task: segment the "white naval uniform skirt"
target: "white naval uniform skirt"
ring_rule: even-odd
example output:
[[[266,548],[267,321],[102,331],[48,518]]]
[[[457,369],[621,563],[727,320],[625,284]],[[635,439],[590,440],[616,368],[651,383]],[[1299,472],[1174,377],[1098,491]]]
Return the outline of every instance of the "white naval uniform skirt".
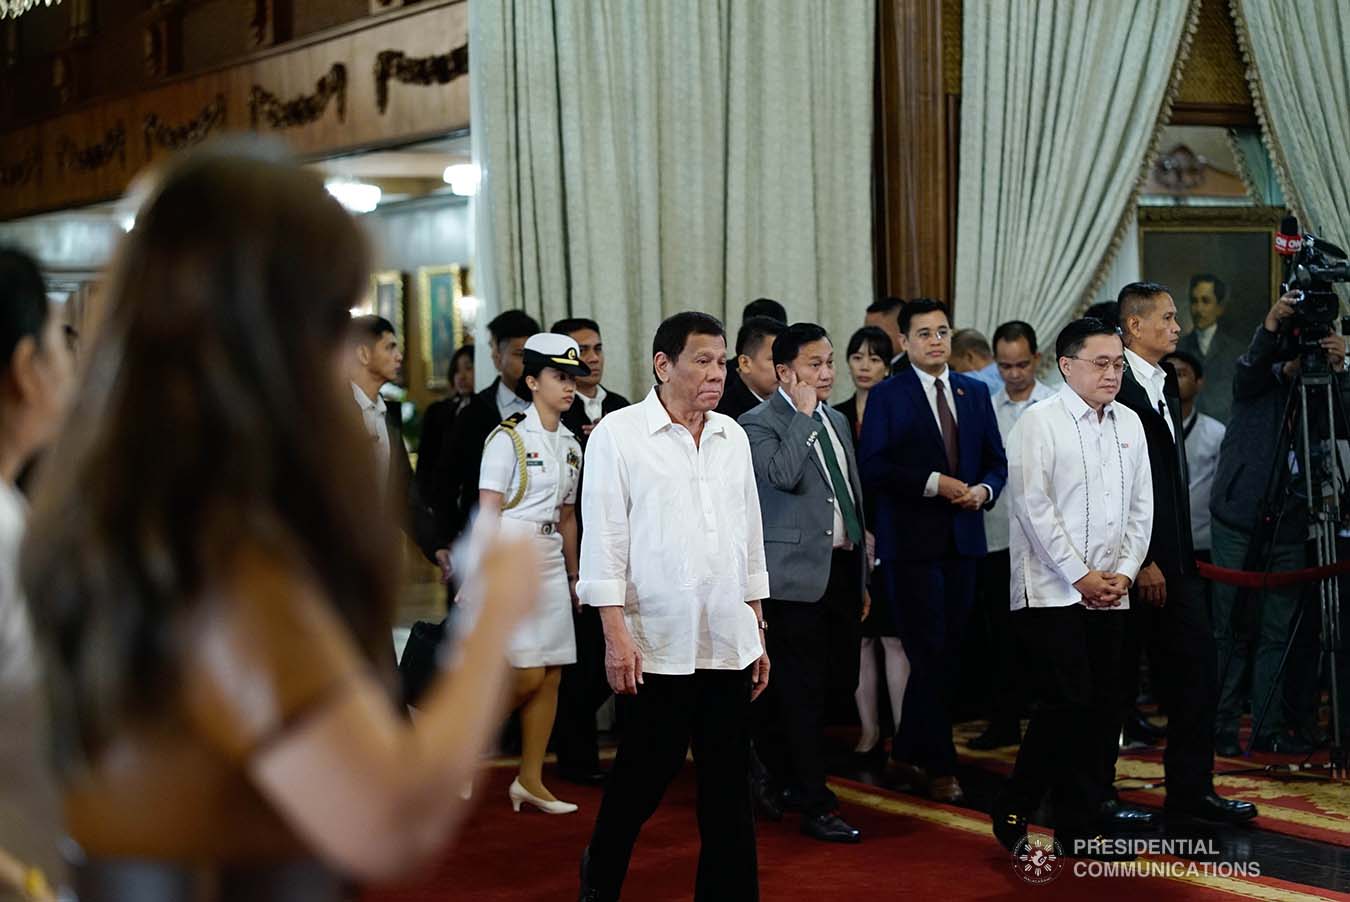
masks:
[[[540,563],[540,595],[533,613],[519,624],[508,645],[508,659],[513,668],[529,668],[572,664],[576,662],[576,645],[562,537],[555,526],[550,534],[540,534],[541,523],[512,518],[507,512],[500,519],[500,534],[504,537],[530,536]]]

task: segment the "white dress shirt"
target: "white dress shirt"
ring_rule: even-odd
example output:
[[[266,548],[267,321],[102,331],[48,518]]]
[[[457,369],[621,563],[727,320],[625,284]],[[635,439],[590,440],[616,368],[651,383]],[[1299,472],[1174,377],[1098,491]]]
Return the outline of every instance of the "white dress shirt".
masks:
[[[582,500],[583,522],[578,593],[582,603],[595,607],[623,606],[626,623],[642,655],[644,672],[684,676],[698,669],[745,669],[763,653],[757,619],[747,602],[767,598],[769,587],[763,544],[762,522],[749,442],[742,428],[729,416],[708,412],[698,446],[685,426],[673,422],[654,388],[642,402],[604,416],[591,434],[585,453],[587,478]]]
[[[386,420],[387,406],[382,396],[378,394],[372,400],[357,384],[351,383],[354,395],[361,410],[366,431],[373,442],[376,464],[376,476],[381,498],[384,497],[387,486],[391,449]]]
[[[1013,401],[1008,395],[1006,387],[1000,389],[990,398],[997,419],[1001,437],[1006,447],[1013,429],[1023,414],[1032,404],[1056,396],[1056,391],[1038,380],[1034,384],[1030,395],[1022,401]],[[1009,548],[1010,511],[1011,505],[1007,503],[999,503],[994,509],[985,512],[984,523],[988,552],[1004,551]]]
[[[931,375],[914,366],[914,372],[918,376],[941,436],[941,422],[938,411],[936,382],[942,381],[948,406],[954,422],[959,426],[955,400],[949,376],[950,370],[946,366],[938,376]],[[930,475],[925,485],[922,497],[936,497],[939,493],[939,482],[941,473],[934,471]],[[992,490],[988,485],[980,484],[986,491],[986,501],[992,497]]]
[[[1197,342],[1202,357],[1207,355],[1217,330],[1217,322],[1205,328],[1195,330]]]
[[[577,395],[582,401],[585,414],[589,422],[594,423],[602,418],[603,412],[603,403],[607,396],[607,391],[601,386],[597,384],[594,398],[588,397],[578,390]]]
[[[502,420],[518,412],[525,412],[530,408],[531,403],[521,398],[513,391],[506,387],[504,383],[499,380],[497,384],[496,399],[497,406]]]
[[[1175,443],[1177,439],[1172,419],[1167,410],[1164,391],[1166,373],[1160,366],[1150,363],[1126,346],[1124,350],[1127,365],[1131,368],[1135,379],[1144,389],[1149,398],[1152,409],[1159,412],[1165,421]]]
[[[1009,476],[1007,495],[1012,500],[1010,608],[1059,607],[1081,603],[1081,594],[1073,585],[1091,570],[1120,573],[1134,581],[1148,549],[1153,519],[1152,487],[1146,438],[1139,416],[1121,404],[1107,404],[1102,418],[1066,384],[1054,397],[1031,406],[1013,429],[1008,446]],[[1113,611],[1128,608],[1127,596]]]
[[[824,424],[825,431],[830,441],[848,492],[857,511],[857,501],[851,487],[847,456],[830,419],[826,404],[819,401],[816,410]],[[833,549],[851,549],[853,544],[848,537],[840,505],[835,496],[834,505],[834,519],[832,529],[834,540]],[[815,452],[823,471],[828,474],[828,467],[818,439],[815,444]],[[780,386],[779,393],[795,410],[795,404],[785,391]]]
[[[1193,410],[1192,416],[1183,423],[1184,444],[1189,476],[1190,513],[1194,547],[1198,550],[1208,550],[1212,547],[1210,503],[1221,443],[1225,433],[1225,427],[1219,420]]]

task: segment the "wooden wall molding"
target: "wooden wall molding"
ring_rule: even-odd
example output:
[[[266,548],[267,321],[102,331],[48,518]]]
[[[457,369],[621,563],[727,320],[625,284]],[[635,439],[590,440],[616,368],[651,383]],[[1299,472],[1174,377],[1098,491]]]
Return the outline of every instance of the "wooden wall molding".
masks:
[[[446,53],[428,57],[410,58],[401,50],[386,50],[379,53],[376,59],[374,75],[376,83],[376,94],[377,106],[381,114],[386,112],[389,96],[388,83],[391,79],[403,83],[423,86],[434,85],[443,85],[469,73],[469,48],[467,42]]]
[[[264,119],[272,129],[288,129],[306,125],[318,120],[324,113],[331,101],[335,101],[338,121],[345,122],[346,110],[347,72],[345,64],[335,63],[325,75],[317,80],[313,94],[298,96],[289,101],[283,101],[276,95],[257,85],[252,86],[250,93],[250,119],[254,131]]]
[[[144,91],[95,103],[0,135],[0,220],[119,198],[137,172],[154,161],[218,132],[256,130],[280,135],[298,156],[309,159],[402,144],[469,128],[469,78],[457,76],[442,84],[435,64],[429,69],[434,90],[387,92],[382,105],[377,98],[376,62],[380,54],[394,47],[409,60],[434,59],[467,44],[468,3],[420,5],[388,14],[367,27],[340,29],[328,39],[270,51],[235,65],[162,83]],[[340,100],[340,115],[310,115],[312,92],[323,94],[328,105]],[[263,103],[254,122],[253,87],[260,87],[282,106],[281,112],[270,102]],[[331,77],[337,65],[343,73],[371,73],[365,77],[345,77],[338,93]],[[129,133],[125,123],[141,126],[139,136]],[[285,106],[300,99],[308,101],[292,109]],[[315,92],[327,77],[329,88]]]
[[[200,143],[224,121],[226,112],[226,97],[219,93],[215,99],[206,105],[198,115],[178,126],[171,126],[161,120],[156,113],[145,114],[143,125],[146,158],[152,156],[156,147],[172,151],[179,150]]]

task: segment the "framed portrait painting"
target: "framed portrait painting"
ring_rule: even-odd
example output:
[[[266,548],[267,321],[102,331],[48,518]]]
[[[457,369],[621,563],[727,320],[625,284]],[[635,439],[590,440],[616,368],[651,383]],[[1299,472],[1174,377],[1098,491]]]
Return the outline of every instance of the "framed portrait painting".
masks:
[[[419,320],[421,355],[427,389],[443,389],[448,383],[448,369],[455,350],[463,341],[463,327],[460,317],[459,302],[464,293],[464,270],[458,265],[422,267],[418,270]]]
[[[393,324],[397,339],[402,347],[406,340],[406,332],[404,320],[404,274],[397,270],[375,272],[372,276],[372,297],[371,312],[386,319]]]
[[[1271,207],[1162,207],[1139,207],[1140,264],[1144,279],[1170,287],[1183,331],[1177,350],[1193,356],[1201,365],[1205,382],[1196,400],[1197,409],[1227,424],[1231,408],[1231,383],[1237,360],[1246,350],[1256,329],[1277,297],[1282,268],[1274,249],[1274,238],[1284,209]]]

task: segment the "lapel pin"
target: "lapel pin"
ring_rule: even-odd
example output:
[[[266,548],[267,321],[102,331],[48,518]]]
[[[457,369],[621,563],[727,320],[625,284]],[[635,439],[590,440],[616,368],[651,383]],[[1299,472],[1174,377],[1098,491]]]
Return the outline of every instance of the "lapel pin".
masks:
[[[956,394],[959,396],[964,396],[965,393],[963,388],[958,387],[956,390]]]

